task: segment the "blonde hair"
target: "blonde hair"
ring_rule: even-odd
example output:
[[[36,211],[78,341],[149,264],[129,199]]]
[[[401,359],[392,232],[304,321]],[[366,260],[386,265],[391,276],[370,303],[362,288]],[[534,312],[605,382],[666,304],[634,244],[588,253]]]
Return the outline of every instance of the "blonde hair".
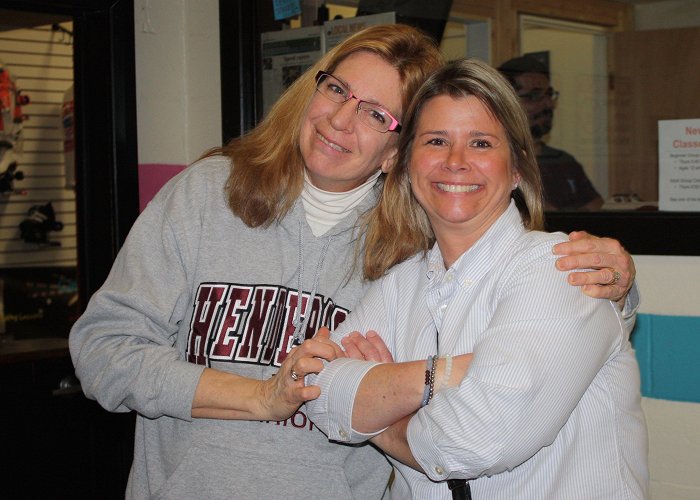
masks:
[[[315,76],[319,70],[333,72],[342,61],[352,54],[363,51],[378,55],[398,71],[401,83],[401,96],[402,110],[406,110],[411,97],[429,74],[443,63],[435,42],[422,32],[408,25],[379,25],[367,28],[351,36],[326,54],[291,85],[273,106],[264,120],[248,134],[233,140],[224,147],[209,152],[204,156],[225,155],[232,159],[231,171],[226,186],[229,205],[234,214],[251,227],[265,226],[283,218],[300,195],[303,187],[305,167],[299,144],[303,117],[306,109],[315,92]]]
[[[411,192],[408,169],[411,161],[411,152],[418,121],[425,104],[432,98],[443,95],[459,98],[474,96],[480,100],[505,130],[515,168],[520,177],[519,186],[512,193],[525,227],[531,230],[542,229],[544,220],[543,211],[543,190],[527,118],[512,87],[505,78],[489,65],[478,60],[464,59],[448,64],[429,77],[417,93],[405,115],[396,167],[387,176],[381,198],[377,206],[369,212],[363,220],[363,229],[366,234],[365,245],[364,274],[367,279],[377,279],[383,275],[394,265],[419,252],[426,252],[434,244],[434,235],[426,214]]]

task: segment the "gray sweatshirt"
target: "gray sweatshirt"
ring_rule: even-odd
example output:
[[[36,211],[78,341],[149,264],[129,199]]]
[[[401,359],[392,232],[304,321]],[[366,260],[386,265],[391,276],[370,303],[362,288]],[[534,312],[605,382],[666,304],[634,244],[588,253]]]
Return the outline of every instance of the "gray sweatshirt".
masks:
[[[288,352],[294,332],[298,290],[302,290],[302,310],[307,312],[305,335],[310,338],[320,325],[337,326],[358,301],[367,286],[359,279],[359,269],[350,276],[357,216],[377,200],[374,192],[353,213],[320,238],[315,237],[307,224],[300,199],[285,219],[266,228],[251,229],[230,212],[224,190],[230,164],[227,158],[210,158],[191,166],[167,184],[138,218],[101,289],[93,295],[85,312],[70,333],[70,353],[85,394],[113,412],[137,411],[134,458],[126,498],[203,499],[285,498],[366,499],[382,497],[390,472],[388,461],[372,446],[350,446],[330,443],[307,417],[303,407],[287,421],[275,422],[191,419],[191,406],[198,380],[205,366],[260,380],[274,375]]]

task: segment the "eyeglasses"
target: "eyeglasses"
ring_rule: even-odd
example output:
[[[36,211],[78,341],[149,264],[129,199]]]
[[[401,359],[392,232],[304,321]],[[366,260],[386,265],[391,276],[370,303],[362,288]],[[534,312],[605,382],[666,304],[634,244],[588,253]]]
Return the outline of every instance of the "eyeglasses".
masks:
[[[557,101],[559,96],[559,92],[550,87],[545,90],[534,90],[530,92],[523,94],[519,94],[518,97],[524,100],[531,102],[539,102],[546,98],[550,99],[552,101]]]
[[[351,99],[356,99],[358,103],[356,110],[357,115],[360,121],[367,126],[379,132],[384,133],[389,131],[400,132],[401,126],[397,119],[393,116],[385,109],[378,105],[362,100],[357,97],[349,90],[345,84],[330,74],[323,71],[319,71],[316,76],[316,89],[321,95],[334,102],[339,103],[344,103]]]

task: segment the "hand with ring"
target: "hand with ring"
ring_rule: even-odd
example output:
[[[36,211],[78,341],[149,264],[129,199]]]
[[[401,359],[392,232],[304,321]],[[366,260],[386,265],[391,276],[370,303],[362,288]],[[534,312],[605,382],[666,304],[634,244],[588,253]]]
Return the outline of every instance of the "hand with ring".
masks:
[[[558,255],[563,255],[556,262],[557,268],[562,271],[570,271],[580,269],[593,269],[589,271],[572,272],[568,275],[568,282],[572,285],[582,287],[583,293],[592,297],[609,299],[617,302],[621,308],[624,304],[625,299],[634,281],[636,272],[634,262],[631,256],[622,246],[619,241],[609,238],[602,238],[591,235],[583,231],[576,231],[569,234],[570,241],[554,245],[553,252]]]
[[[620,280],[621,278],[621,274],[620,272],[616,270],[612,270],[613,277],[609,283],[607,284],[611,286],[612,286],[617,284]]]
[[[329,361],[345,356],[343,350],[326,336],[317,338],[308,339],[300,345],[290,350],[276,375],[265,381],[261,385],[259,401],[261,408],[261,415],[265,415],[265,419],[274,420],[282,420],[294,414],[301,404],[307,401],[315,399],[320,395],[320,388],[316,386],[306,386],[303,379],[307,374],[320,372],[324,365],[323,360]]]

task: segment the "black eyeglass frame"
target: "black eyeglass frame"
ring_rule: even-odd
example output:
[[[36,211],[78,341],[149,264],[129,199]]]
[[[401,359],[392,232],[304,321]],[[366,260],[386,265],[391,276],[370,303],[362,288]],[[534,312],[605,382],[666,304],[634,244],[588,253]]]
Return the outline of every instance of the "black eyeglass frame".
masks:
[[[546,98],[550,99],[551,101],[556,102],[560,96],[560,92],[550,87],[545,90],[534,90],[527,93],[522,94],[518,94],[518,98],[531,102],[539,102]]]

